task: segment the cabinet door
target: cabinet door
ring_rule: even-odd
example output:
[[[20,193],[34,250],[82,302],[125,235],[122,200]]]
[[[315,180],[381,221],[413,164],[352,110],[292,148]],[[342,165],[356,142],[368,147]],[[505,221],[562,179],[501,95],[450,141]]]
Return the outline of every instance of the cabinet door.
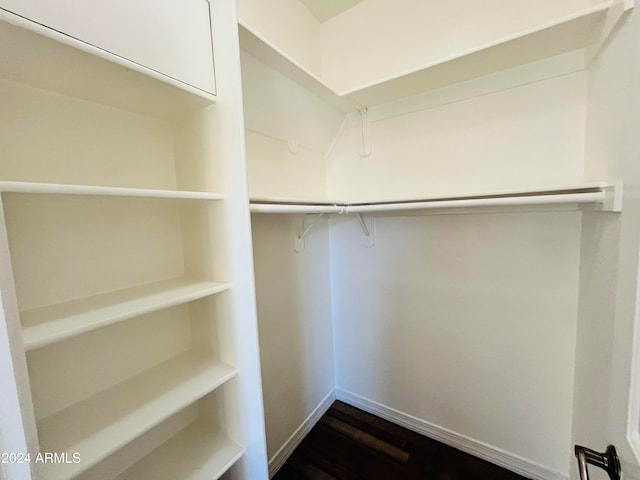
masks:
[[[0,0],[1,8],[138,64],[215,95],[215,86],[209,5],[207,0],[55,0]]]

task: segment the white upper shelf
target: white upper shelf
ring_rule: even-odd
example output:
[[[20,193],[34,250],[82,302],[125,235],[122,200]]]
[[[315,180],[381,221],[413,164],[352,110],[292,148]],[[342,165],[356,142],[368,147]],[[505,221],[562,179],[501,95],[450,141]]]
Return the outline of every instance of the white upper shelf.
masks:
[[[540,25],[474,48],[401,73],[347,90],[339,92],[303,67],[245,23],[240,23],[240,40],[241,48],[328,101],[344,112],[355,111],[357,105],[368,107],[388,102],[447,85],[472,79],[506,69],[588,47],[598,41],[613,2],[605,2],[583,10],[573,15]]]
[[[214,95],[76,39],[8,12],[0,8],[0,41],[2,56],[0,64],[0,78],[71,96],[157,118],[170,119],[211,104],[216,100]]]
[[[572,204],[598,204],[602,211],[621,211],[622,186],[599,182],[579,185],[545,188],[473,193],[438,197],[424,197],[365,202],[319,202],[315,203],[275,200],[269,200],[265,198],[251,200],[251,213],[288,214],[334,213],[341,214],[375,213],[457,208],[532,206]]]

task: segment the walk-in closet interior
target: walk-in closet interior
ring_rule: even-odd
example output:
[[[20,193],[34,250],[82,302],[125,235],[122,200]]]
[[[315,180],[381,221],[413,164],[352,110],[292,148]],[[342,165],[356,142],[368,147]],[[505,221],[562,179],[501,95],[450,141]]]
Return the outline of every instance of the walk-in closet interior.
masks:
[[[572,445],[580,443],[603,449],[609,441],[624,451],[629,371],[614,364],[628,362],[634,312],[637,239],[637,196],[639,146],[637,142],[640,24],[629,3],[576,1],[364,1],[343,3],[347,10],[327,13],[302,0],[272,2],[238,1],[247,156],[267,444],[273,473],[335,397],[535,479],[567,479],[575,462]],[[626,459],[636,458],[627,446]]]
[[[75,1],[0,0],[0,417],[0,480],[218,479],[265,480],[278,470],[335,398],[535,480],[579,480],[573,448],[576,443],[598,450],[615,443],[626,479],[640,479],[640,392],[637,324],[640,229],[640,17],[632,0],[247,0]]]

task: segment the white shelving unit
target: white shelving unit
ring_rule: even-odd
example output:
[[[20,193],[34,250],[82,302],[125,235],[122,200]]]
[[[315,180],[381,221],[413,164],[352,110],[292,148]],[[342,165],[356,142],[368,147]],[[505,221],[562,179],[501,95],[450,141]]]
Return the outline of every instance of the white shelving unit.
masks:
[[[218,478],[230,469],[240,478],[267,478],[249,233],[249,212],[245,185],[238,47],[234,3],[199,0],[142,5],[142,12],[158,7],[173,30],[168,40],[152,41],[147,52],[128,48],[140,31],[160,28],[131,12],[112,46],[110,36],[101,37],[81,11],[66,18],[36,5],[0,0],[0,36],[3,61],[0,70],[0,101],[3,105],[0,175],[3,307],[9,341],[0,345],[14,360],[14,382],[22,406],[22,431],[1,432],[25,443],[32,456],[47,452],[81,460],[30,465],[32,479]],[[168,58],[162,44],[166,41],[178,49],[176,58]],[[216,45],[216,76],[211,59],[211,46]],[[129,2],[107,8],[112,15]],[[196,71],[182,64],[197,59]]]

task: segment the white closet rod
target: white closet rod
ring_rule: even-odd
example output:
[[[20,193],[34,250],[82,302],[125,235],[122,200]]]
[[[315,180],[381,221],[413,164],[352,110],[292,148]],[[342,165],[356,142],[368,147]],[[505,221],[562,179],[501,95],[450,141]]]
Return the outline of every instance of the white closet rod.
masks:
[[[606,195],[605,191],[583,193],[539,195],[487,198],[444,200],[435,200],[425,201],[360,205],[348,205],[343,213],[365,213],[410,210],[416,210],[450,208],[483,207],[506,206],[548,205],[561,204],[605,203]]]
[[[323,213],[336,214],[340,214],[345,213],[345,206],[331,205],[314,205],[292,204],[262,203],[250,203],[250,212],[255,213],[290,214],[319,214]]]
[[[511,206],[527,206],[565,204],[605,203],[607,199],[607,193],[603,190],[573,193],[555,193],[527,195],[509,195],[490,197],[449,199],[435,199],[420,201],[411,201],[380,203],[360,204],[307,205],[301,204],[267,203],[251,203],[251,213],[279,213],[283,214],[324,213],[350,214],[433,209],[452,208]]]

